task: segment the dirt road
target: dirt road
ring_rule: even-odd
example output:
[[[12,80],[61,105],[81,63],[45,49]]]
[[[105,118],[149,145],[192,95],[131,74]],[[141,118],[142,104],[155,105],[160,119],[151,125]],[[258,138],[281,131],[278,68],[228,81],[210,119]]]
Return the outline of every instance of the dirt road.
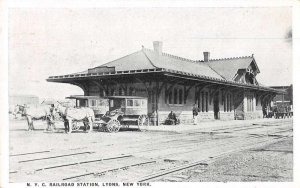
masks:
[[[70,134],[64,134],[62,124],[58,125],[59,130],[55,132],[44,132],[46,124],[40,121],[35,123],[37,131],[26,132],[26,121],[11,121],[10,126],[10,182],[59,182],[63,181],[116,182],[151,181],[258,181],[292,181],[292,140],[293,134],[292,119],[286,119],[269,123],[249,125],[235,125],[231,127],[223,128],[215,128],[195,131],[191,130],[180,133],[172,132],[165,132],[137,131],[136,129],[124,130],[118,133],[108,133],[95,131],[91,133],[86,133],[81,130]],[[285,149],[281,152],[273,148],[281,147]],[[275,169],[276,175],[270,173],[271,169]],[[270,158],[275,162],[264,163]]]

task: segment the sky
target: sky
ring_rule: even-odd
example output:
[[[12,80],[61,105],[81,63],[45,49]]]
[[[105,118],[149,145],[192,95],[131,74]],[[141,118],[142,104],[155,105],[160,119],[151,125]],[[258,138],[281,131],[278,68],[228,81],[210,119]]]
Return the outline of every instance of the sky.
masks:
[[[9,94],[25,94],[36,95],[42,98],[53,98],[62,99],[70,95],[83,94],[82,90],[76,86],[68,84],[50,83],[45,80],[50,76],[61,75],[83,71],[140,50],[142,45],[148,48],[153,49],[152,42],[158,40],[163,41],[163,52],[195,60],[203,60],[203,51],[209,51],[212,59],[245,56],[253,54],[261,72],[257,77],[259,82],[268,86],[288,85],[292,84],[292,41],[287,38],[287,34],[292,28],[292,11],[289,7],[255,8],[246,8],[75,8],[71,9],[57,8],[14,8],[9,11],[8,33],[9,37]]]

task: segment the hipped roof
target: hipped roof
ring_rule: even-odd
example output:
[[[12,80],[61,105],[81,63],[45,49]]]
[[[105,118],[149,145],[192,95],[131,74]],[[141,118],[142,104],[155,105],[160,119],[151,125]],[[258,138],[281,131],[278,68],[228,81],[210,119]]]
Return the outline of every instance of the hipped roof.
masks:
[[[152,69],[158,68],[167,69],[171,69],[177,71],[182,71],[190,73],[214,78],[224,80],[232,81],[235,75],[239,69],[245,69],[249,67],[252,61],[258,70],[259,70],[256,64],[253,56],[238,57],[234,58],[217,59],[213,59],[208,62],[192,60],[180,57],[165,53],[158,55],[155,51],[145,48],[141,50],[133,53],[102,65],[97,67],[115,67],[115,71],[127,71],[131,70]]]
[[[219,79],[224,79],[215,71],[204,63],[191,60],[172,55],[165,53],[158,55],[155,51],[148,49],[144,48],[141,50],[136,52],[108,63],[104,64],[98,67],[108,66],[106,67],[115,67],[115,71],[120,71],[136,70],[145,69],[156,69],[154,68],[171,69],[177,71],[183,71],[188,72],[192,74],[196,74],[200,75],[207,76]]]
[[[221,83],[227,83],[238,85],[244,85],[248,87],[259,88],[276,91],[276,90],[266,87],[262,86],[258,86],[252,85],[236,82],[233,79],[239,69],[245,69],[249,67],[252,63],[255,67],[259,74],[259,70],[253,56],[219,59],[213,59],[208,62],[192,60],[180,57],[165,53],[159,54],[155,51],[143,47],[142,49],[138,51],[128,55],[94,68],[105,67],[114,67],[116,73],[107,73],[110,74],[118,74],[123,72],[135,74],[136,71],[141,71],[150,70],[156,72],[164,71],[168,72],[181,74],[186,75],[190,75],[194,77],[198,77],[213,81],[217,81]],[[89,73],[88,70],[81,72],[67,75],[59,76],[51,76],[46,80],[50,81],[69,80],[73,78],[80,78],[94,76],[106,75],[106,73]]]

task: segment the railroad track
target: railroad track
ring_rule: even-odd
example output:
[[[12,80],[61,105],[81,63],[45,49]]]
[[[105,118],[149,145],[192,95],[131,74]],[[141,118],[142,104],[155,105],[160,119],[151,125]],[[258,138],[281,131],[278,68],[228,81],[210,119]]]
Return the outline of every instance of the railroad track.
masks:
[[[221,157],[230,153],[235,152],[246,149],[247,148],[256,146],[259,142],[253,142],[254,141],[246,143],[246,146],[239,150],[235,149],[233,149],[229,150],[217,155],[212,155],[213,159],[197,161],[190,164],[179,165],[179,166],[155,173],[147,176],[140,180],[138,181],[143,181],[157,178],[158,177],[172,173],[189,168],[193,167],[193,166],[206,164]],[[88,176],[94,176],[99,174],[103,175],[109,172],[114,172],[122,170],[127,168],[131,168],[135,166],[141,166],[154,163],[157,163],[159,159],[156,160],[140,162],[122,166],[122,165],[110,167],[105,170],[99,171],[94,171],[81,174],[77,174],[72,176],[63,178],[62,180],[67,180],[76,179]],[[262,143],[266,143],[270,142],[270,139],[264,139],[258,144]],[[62,167],[63,166],[54,166],[56,167],[46,168],[44,169],[49,169],[53,168]],[[250,143],[250,146],[247,144]],[[98,162],[96,161],[91,161],[94,162]]]
[[[206,166],[216,161],[217,160],[222,158],[228,155],[229,154],[233,153],[250,149],[258,146],[258,143],[238,149],[225,152],[220,154],[213,157],[213,159],[203,160],[198,161],[188,164],[177,166],[173,168],[162,171],[157,172],[153,173],[137,178],[128,180],[127,182],[144,182],[146,181],[158,179],[163,177],[167,175],[169,175],[173,173],[177,173],[183,170],[184,170],[195,167],[196,166],[202,165]],[[265,142],[264,141],[259,143],[259,146],[270,144],[274,143],[275,141],[274,140],[272,141],[269,140]],[[286,138],[283,138],[280,140],[284,140]],[[276,142],[278,141],[277,139]]]
[[[272,132],[268,131],[267,126],[256,125],[255,127],[248,126],[246,127],[232,127],[232,129],[227,129],[224,137],[224,130],[220,130],[211,134],[205,134],[202,132],[197,132],[192,134],[186,133],[175,134],[166,136],[161,136],[154,140],[146,139],[141,142],[132,143],[128,142],[123,145],[126,149],[127,153],[115,151],[118,145],[111,146],[102,149],[101,153],[111,153],[110,158],[104,155],[100,158],[94,156],[99,153],[94,150],[57,155],[53,155],[54,151],[50,150],[13,154],[10,155],[20,164],[28,164],[28,168],[23,168],[11,170],[10,174],[16,177],[21,177],[26,174],[26,181],[31,178],[38,181],[48,181],[49,179],[57,181],[67,181],[93,179],[93,177],[96,181],[109,180],[112,173],[118,178],[127,177],[127,175],[122,176],[117,174],[134,174],[134,176],[140,178],[133,181],[148,181],[195,166],[208,164],[215,160],[225,156],[231,153],[254,147],[261,144],[265,144],[278,141],[285,138],[280,138],[281,134],[292,131],[292,128],[277,128]],[[206,151],[207,153],[202,160],[196,161],[190,161],[187,165],[184,159],[193,156],[197,156],[202,151]],[[63,169],[69,175],[65,177],[50,175]],[[248,134],[240,133],[256,129],[262,134]],[[50,165],[43,165],[42,161],[51,161]],[[94,148],[95,144],[84,148],[87,150]],[[43,166],[38,167],[31,166],[34,162]],[[54,165],[56,160],[61,160],[64,162]],[[279,138],[270,136],[268,135],[279,134]],[[97,148],[109,145],[106,144],[99,144]],[[41,154],[49,156],[43,157],[34,157]],[[77,160],[80,155],[82,158],[87,157],[83,160]],[[141,174],[147,174],[144,176],[136,176]],[[28,170],[34,173],[27,174]],[[237,133],[235,136],[229,133]],[[125,181],[127,179],[120,179]],[[28,157],[25,159],[21,158]]]

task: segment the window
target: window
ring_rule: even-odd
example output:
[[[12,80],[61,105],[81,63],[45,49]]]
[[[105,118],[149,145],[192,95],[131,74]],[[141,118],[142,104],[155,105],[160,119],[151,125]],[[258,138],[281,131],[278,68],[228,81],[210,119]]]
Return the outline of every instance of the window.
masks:
[[[208,92],[206,92],[205,95],[206,95],[205,99],[206,105],[206,112],[208,112]]]
[[[137,107],[141,106],[141,101],[139,100],[134,100],[134,106],[139,106]]]
[[[96,106],[96,101],[97,100],[93,99],[91,101],[91,106]]]
[[[230,95],[227,95],[227,111],[230,111],[230,97],[229,99]]]
[[[119,95],[122,95],[122,91],[123,93],[121,86],[119,89]]]
[[[224,112],[231,112],[232,110],[232,95],[231,94],[227,94],[226,96],[225,94],[224,101]]]
[[[146,100],[141,100],[141,106],[144,107],[145,107],[147,103],[146,104]]]
[[[125,100],[121,100],[119,101],[120,105],[121,108],[125,108]]]
[[[129,90],[129,95],[132,96],[134,92],[134,88],[130,87]]]
[[[167,102],[170,104],[172,104],[172,91],[170,91],[168,97],[169,101]]]
[[[133,100],[132,99],[128,99],[127,102],[127,106],[131,106],[129,107],[133,106]]]
[[[204,112],[204,92],[201,92],[201,97],[202,101],[201,99],[202,107],[202,112]]]
[[[104,95],[104,91],[101,87],[99,93],[100,93],[100,97],[103,97]]]
[[[230,104],[229,102],[230,106],[230,111],[232,111],[232,96],[230,94],[230,99],[229,97],[230,100]]]
[[[165,102],[168,104],[182,105],[183,103],[183,89],[174,88],[174,89],[168,92],[167,91],[166,89],[165,93]]]
[[[224,112],[226,112],[226,96],[224,96],[224,101],[223,102],[224,108]]]
[[[182,104],[183,102],[183,90],[181,89],[179,89],[179,104]]]
[[[174,89],[174,104],[177,104],[177,100],[178,98],[177,93],[177,89]]]
[[[197,97],[196,95],[196,102],[198,105],[199,111],[201,111],[200,106],[201,108],[200,104],[201,106],[200,98],[201,100],[201,95],[200,93]]]
[[[111,92],[111,96],[115,95],[114,94],[114,89],[112,87]]]
[[[247,98],[247,111],[252,112],[254,110],[253,107],[253,95],[248,95]]]
[[[87,107],[88,106],[87,101],[88,100],[81,99],[83,100],[79,99],[79,106],[82,107]]]

